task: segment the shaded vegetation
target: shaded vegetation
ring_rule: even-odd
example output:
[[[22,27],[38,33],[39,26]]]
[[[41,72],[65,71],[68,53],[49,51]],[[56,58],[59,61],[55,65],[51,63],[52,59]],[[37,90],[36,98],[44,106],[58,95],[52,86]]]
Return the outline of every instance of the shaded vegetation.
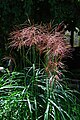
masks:
[[[23,119],[24,120],[36,120],[34,119],[40,120],[44,119],[45,120],[54,120],[52,119],[59,120],[79,120],[80,116],[80,107],[78,103],[78,100],[75,95],[76,91],[72,90],[70,90],[67,86],[65,82],[66,78],[62,78],[62,81],[56,81],[58,80],[54,78],[54,75],[50,77],[48,77],[45,73],[44,69],[35,69],[35,65],[33,63],[33,66],[29,68],[26,68],[22,73],[16,72],[11,73],[13,74],[8,73],[4,74],[5,75],[0,78],[0,95],[1,93],[0,100],[0,118],[4,120],[6,119],[7,120],[11,119],[12,120],[16,119],[19,120]],[[50,85],[50,81],[52,80],[52,82]]]
[[[76,27],[74,26],[80,27],[80,12],[79,14],[80,6],[80,1],[78,0],[40,0],[0,0],[0,28],[1,26],[0,33],[0,67],[0,82],[0,120],[80,120],[80,102],[79,98],[80,94],[77,90],[75,90],[73,86],[71,88],[71,72],[70,77],[66,78],[68,72],[65,69],[65,65],[63,61],[70,57],[73,50],[70,45],[66,40],[64,34],[64,30],[59,30],[57,26],[61,21],[65,21],[67,25],[67,23],[71,25],[72,21],[75,23],[68,29],[71,30]]]

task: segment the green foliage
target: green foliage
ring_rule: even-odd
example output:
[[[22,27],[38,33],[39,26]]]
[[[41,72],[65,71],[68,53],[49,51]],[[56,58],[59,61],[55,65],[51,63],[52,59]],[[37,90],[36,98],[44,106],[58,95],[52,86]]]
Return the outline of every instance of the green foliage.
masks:
[[[0,18],[1,22],[0,20],[1,30],[2,34],[8,34],[9,32],[13,27],[15,25],[21,24],[28,19],[28,17],[32,18],[32,19],[37,20],[38,23],[39,19],[41,19],[40,17],[44,18],[41,20],[45,21],[43,20],[48,16],[52,19],[54,19],[59,22],[65,19],[69,19],[69,20],[75,17],[77,11],[76,11],[79,6],[79,2],[75,1],[71,0],[73,1],[65,0],[67,1],[61,0],[47,0],[49,1],[41,0],[43,1],[39,0],[40,1],[34,0],[36,1],[30,0],[15,0],[13,1],[9,0],[3,1],[5,0],[0,0]],[[44,11],[46,12],[47,10],[48,14],[47,16],[44,12]],[[48,7],[44,9],[44,5]],[[76,7],[77,4],[77,9]],[[46,18],[46,20],[45,23],[47,20]],[[49,11],[50,9],[50,13]],[[42,14],[43,13],[45,14]]]
[[[74,17],[75,12],[74,3],[69,3],[71,2],[56,0],[58,1],[54,0],[49,0],[49,2],[51,5],[51,15],[54,17],[55,21],[59,23],[63,20],[72,20]],[[67,19],[67,18],[68,18],[69,19]]]
[[[22,73],[14,72],[10,74],[11,73],[5,73],[0,79],[0,119],[5,120],[22,120],[20,119],[27,120],[43,120],[41,119],[48,120],[54,120],[52,119],[59,120],[79,120],[80,114],[79,116],[80,109],[79,105],[78,105],[76,97],[73,93],[73,91],[66,87],[65,80],[64,78],[64,82],[58,81],[54,78],[54,75],[50,77],[48,77],[44,70],[45,69],[35,69],[35,65],[33,63],[33,66],[29,68],[25,68],[25,69]],[[52,80],[52,82],[50,85],[50,81]]]
[[[24,0],[13,0],[15,1],[7,0],[5,1],[1,0],[0,3],[0,8],[2,12],[1,13],[1,27],[2,33],[6,34],[7,33],[8,33],[11,28],[12,30],[13,25],[16,25],[22,23],[27,20],[28,16],[32,15],[31,14],[32,8],[32,4],[33,4],[32,0],[26,0],[28,1]]]

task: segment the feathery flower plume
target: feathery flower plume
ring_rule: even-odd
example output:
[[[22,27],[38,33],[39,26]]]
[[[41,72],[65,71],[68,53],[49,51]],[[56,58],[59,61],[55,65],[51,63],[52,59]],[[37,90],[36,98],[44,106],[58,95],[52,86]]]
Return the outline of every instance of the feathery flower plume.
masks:
[[[64,34],[63,34],[59,32],[56,32],[52,31],[54,32],[49,31],[47,26],[36,25],[32,25],[32,26],[27,27],[20,30],[15,31],[11,33],[10,34],[10,38],[11,42],[9,43],[9,47],[11,47],[15,49],[16,48],[20,49],[22,46],[26,46],[30,47],[34,45],[36,45],[36,47],[39,51],[40,54],[46,53],[45,54],[47,57],[48,62],[47,60],[47,62],[46,71],[50,71],[51,72],[55,70],[56,68],[56,72],[59,67],[63,67],[63,64],[61,62],[62,58],[69,54],[69,49],[67,48],[68,44],[65,42],[64,38]]]

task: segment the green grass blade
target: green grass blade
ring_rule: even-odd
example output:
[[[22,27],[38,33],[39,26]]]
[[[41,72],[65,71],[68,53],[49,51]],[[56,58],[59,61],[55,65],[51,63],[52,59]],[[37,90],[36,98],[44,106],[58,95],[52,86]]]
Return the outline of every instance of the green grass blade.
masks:
[[[48,116],[49,112],[49,107],[50,103],[48,101],[47,106],[44,116],[44,120],[49,120],[49,116],[48,118],[49,114]]]
[[[31,120],[33,120],[32,117],[32,112],[30,100],[27,96],[28,105],[31,117]]]

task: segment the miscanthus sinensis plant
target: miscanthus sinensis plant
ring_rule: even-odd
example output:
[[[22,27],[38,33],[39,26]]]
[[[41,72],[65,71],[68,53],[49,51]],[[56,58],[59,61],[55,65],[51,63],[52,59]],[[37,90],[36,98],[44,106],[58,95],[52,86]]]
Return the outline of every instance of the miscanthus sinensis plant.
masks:
[[[7,72],[1,77],[0,78],[0,95],[1,93],[0,100],[0,116],[1,120],[53,120],[79,120],[80,114],[79,116],[80,111],[78,102],[79,102],[75,94],[75,91],[69,89],[66,83],[66,79],[60,69],[64,69],[64,66],[61,60],[68,55],[70,55],[68,45],[64,40],[64,36],[62,33],[56,32],[50,27],[39,25],[32,25],[15,31],[10,34],[10,40],[9,46],[13,52],[15,48],[16,49],[20,51],[21,59],[23,58],[24,63],[26,63],[24,67],[21,72]]]

